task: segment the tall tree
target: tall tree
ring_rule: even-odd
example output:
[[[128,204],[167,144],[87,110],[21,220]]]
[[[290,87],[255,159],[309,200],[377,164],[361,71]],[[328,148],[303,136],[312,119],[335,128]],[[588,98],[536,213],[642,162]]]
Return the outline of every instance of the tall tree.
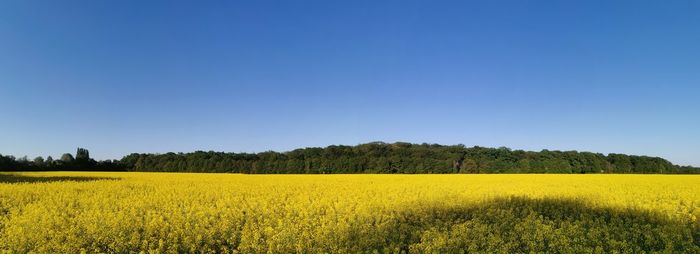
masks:
[[[52,157],[53,156],[48,156],[46,159],[44,164],[45,164],[44,168],[52,169],[54,166],[54,161]]]
[[[79,162],[86,162],[90,160],[89,152],[87,149],[81,148],[77,148],[76,157],[75,155],[75,160]]]

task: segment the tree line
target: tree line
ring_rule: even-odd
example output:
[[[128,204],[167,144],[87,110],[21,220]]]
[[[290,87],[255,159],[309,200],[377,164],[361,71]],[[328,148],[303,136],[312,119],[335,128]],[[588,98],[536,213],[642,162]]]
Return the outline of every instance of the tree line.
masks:
[[[323,148],[304,148],[282,153],[270,151],[259,153],[231,153],[198,151],[191,153],[143,154],[130,154],[120,161],[135,171],[213,172],[231,172],[257,174],[293,173],[297,174],[314,173],[496,173],[693,173],[700,172],[697,168],[676,166],[664,159],[655,157],[614,154],[605,155],[597,153],[570,151],[553,151],[545,150],[534,152],[504,148],[466,147],[462,145],[415,144],[399,142],[393,143],[374,142],[355,146],[334,145]]]
[[[44,157],[39,156],[31,160],[25,156],[19,158],[9,155],[4,156],[0,153],[0,171],[128,171],[127,165],[118,160],[109,160],[97,161],[91,158],[87,149],[81,148],[77,148],[75,156],[69,153],[63,154],[59,159],[55,159],[51,156]]]
[[[60,160],[37,158],[31,161],[24,158],[16,159],[10,156],[0,156],[0,170],[74,170],[119,171],[186,172],[217,172],[259,174],[312,174],[335,173],[404,173],[408,174],[427,173],[700,173],[700,168],[675,165],[664,159],[656,157],[569,151],[555,151],[543,150],[539,152],[516,150],[505,148],[466,147],[462,145],[451,145],[372,142],[354,146],[334,145],[323,148],[304,148],[286,152],[234,153],[196,151],[189,153],[144,154],[134,153],[117,160],[96,161],[90,158],[87,150],[79,148],[74,159],[71,154],[64,154]]]

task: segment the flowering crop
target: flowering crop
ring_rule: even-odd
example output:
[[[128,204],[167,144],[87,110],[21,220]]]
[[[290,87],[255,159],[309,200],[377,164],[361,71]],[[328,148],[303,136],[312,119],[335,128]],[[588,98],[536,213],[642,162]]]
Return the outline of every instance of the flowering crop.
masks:
[[[700,176],[686,175],[266,175],[167,173],[94,173],[63,172],[41,173],[0,174],[0,250],[9,253],[181,253],[185,252],[212,253],[467,253],[475,252],[492,253],[554,252],[569,253],[643,253],[647,252],[700,253]]]

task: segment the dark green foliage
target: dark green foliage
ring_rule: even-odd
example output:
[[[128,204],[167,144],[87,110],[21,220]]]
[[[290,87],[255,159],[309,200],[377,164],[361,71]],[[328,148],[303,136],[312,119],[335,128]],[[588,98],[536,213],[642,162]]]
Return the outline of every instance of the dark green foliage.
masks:
[[[64,163],[70,163],[74,162],[75,159],[74,158],[70,153],[66,153],[61,156],[61,161]]]
[[[90,160],[89,152],[87,149],[81,148],[77,148],[75,159],[77,161],[86,162]]]
[[[393,143],[373,142],[354,146],[334,145],[323,148],[304,148],[282,153],[270,151],[259,153],[233,153],[196,151],[191,153],[141,154],[133,153],[119,160],[96,161],[90,158],[88,149],[78,148],[75,158],[70,154],[64,154],[59,160],[35,158],[32,162],[26,159],[0,155],[0,170],[28,171],[43,170],[136,171],[171,172],[225,172],[259,174],[272,174],[283,173],[287,174],[360,173],[405,173],[409,174],[422,173],[700,173],[700,169],[688,166],[683,167],[674,165],[663,158],[617,154],[604,155],[599,153],[543,150],[539,152],[512,150],[506,147],[496,148],[473,147],[469,148],[462,145],[413,144],[401,142]]]
[[[75,157],[71,154],[67,153],[62,155],[60,160],[55,160],[49,155],[45,161],[42,157],[38,157],[31,161],[24,159],[16,159],[12,156],[6,156],[0,155],[0,171],[78,171],[126,171],[126,165],[117,160],[113,160],[95,161],[89,157],[89,150],[82,148],[78,148]]]
[[[120,161],[133,171],[204,172],[227,172],[261,174],[290,173],[296,174],[313,173],[493,173],[700,173],[697,168],[676,166],[661,158],[653,157],[616,154],[605,155],[597,153],[569,151],[548,151],[534,152],[501,148],[467,147],[460,145],[446,146],[434,144],[422,144],[374,142],[355,146],[332,145],[325,148],[304,148],[282,153],[269,151],[255,154],[247,153],[232,153],[196,151],[192,153],[130,154]]]

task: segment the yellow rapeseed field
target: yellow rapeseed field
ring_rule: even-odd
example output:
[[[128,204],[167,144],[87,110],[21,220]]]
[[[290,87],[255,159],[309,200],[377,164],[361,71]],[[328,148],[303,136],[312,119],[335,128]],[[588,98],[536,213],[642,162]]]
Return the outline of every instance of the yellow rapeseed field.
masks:
[[[63,172],[59,173],[0,173],[0,250],[9,253],[239,253],[519,253],[542,252],[573,253],[700,253],[700,176],[690,175],[259,175],[168,173],[92,173]]]

